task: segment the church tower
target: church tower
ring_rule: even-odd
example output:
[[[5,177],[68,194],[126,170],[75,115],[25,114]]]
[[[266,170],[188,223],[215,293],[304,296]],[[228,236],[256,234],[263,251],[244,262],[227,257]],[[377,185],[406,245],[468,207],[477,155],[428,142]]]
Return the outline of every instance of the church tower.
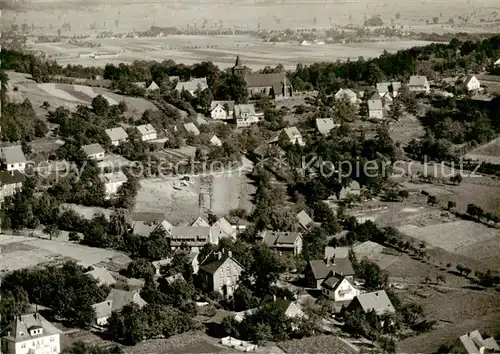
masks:
[[[239,55],[238,57],[237,55],[235,64],[232,68],[232,74],[234,75],[238,75],[243,77],[246,75],[247,71],[247,69],[241,64]]]

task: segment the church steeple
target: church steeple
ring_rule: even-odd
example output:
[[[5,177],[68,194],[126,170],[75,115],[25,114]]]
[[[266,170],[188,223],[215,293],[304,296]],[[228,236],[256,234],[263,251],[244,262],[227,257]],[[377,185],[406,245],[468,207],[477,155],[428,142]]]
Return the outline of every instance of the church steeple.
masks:
[[[235,75],[245,76],[247,69],[241,64],[239,54],[236,58],[235,64],[232,69],[232,74]]]

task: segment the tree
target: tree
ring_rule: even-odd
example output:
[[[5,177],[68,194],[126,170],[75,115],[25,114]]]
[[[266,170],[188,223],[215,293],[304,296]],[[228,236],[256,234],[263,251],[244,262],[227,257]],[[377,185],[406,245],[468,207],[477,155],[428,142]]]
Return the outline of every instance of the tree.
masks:
[[[325,232],[322,228],[314,227],[306,233],[303,237],[303,245],[302,254],[305,260],[312,260],[323,259],[327,236]]]
[[[434,24],[437,24],[439,21],[439,17],[435,16],[436,17],[432,17],[434,18],[432,19]]]
[[[436,196],[432,195],[429,195],[427,201],[427,203],[431,205],[435,205],[437,203],[437,199]]]
[[[129,345],[134,345],[142,341],[146,334],[147,329],[143,312],[134,302],[132,304],[124,306],[122,310],[112,313],[111,317],[108,320],[107,328],[110,334],[117,340],[122,340]]]
[[[461,174],[462,173],[458,173],[451,177],[450,178],[450,182],[457,185],[460,185],[461,181],[462,183],[463,178]]]
[[[401,104],[397,99],[392,105],[389,114],[390,118],[396,121],[399,121],[403,113],[402,109]]]
[[[454,209],[456,206],[456,202],[449,200],[447,206],[448,210]]]
[[[391,338],[386,336],[380,336],[378,339],[378,341],[383,352],[384,353],[392,354],[396,352],[396,347],[394,339]]]
[[[109,348],[104,348],[97,346],[90,345],[83,342],[74,343],[63,351],[63,354],[123,354],[123,351],[117,346]]]
[[[101,95],[97,95],[99,96],[94,97],[91,104],[93,110],[96,115],[103,117],[107,115],[109,110],[109,102]]]
[[[147,279],[152,277],[155,273],[155,269],[151,262],[145,259],[141,258],[142,259],[137,259],[130,262],[127,268],[127,276],[131,278],[135,278],[139,279],[142,278]]]
[[[60,236],[61,232],[58,227],[57,224],[50,224],[45,227],[43,231],[44,233],[49,235],[49,239],[52,240],[53,238],[57,238]]]

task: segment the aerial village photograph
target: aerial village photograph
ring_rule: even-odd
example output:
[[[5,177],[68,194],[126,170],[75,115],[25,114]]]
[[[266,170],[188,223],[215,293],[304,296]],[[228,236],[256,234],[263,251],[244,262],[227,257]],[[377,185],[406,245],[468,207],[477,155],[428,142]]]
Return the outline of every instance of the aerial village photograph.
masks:
[[[85,0],[0,0],[0,99],[0,354],[188,354],[192,353],[337,354],[481,354],[500,353],[500,1],[494,0]]]

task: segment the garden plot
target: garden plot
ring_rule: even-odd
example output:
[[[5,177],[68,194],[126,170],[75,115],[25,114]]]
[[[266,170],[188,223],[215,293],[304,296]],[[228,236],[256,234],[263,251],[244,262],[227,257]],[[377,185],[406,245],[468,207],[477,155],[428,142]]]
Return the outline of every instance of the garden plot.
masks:
[[[83,93],[84,94],[90,97],[91,100],[95,97],[99,95],[98,93],[95,93],[92,87],[80,85],[73,85],[73,89],[77,92]],[[118,105],[118,102],[104,94],[100,95],[107,100],[110,105]]]
[[[130,260],[127,256],[119,252],[102,249],[88,247],[82,245],[69,243],[58,240],[50,240],[11,235],[0,235],[0,243],[2,251],[0,255],[0,270],[6,272],[36,266],[40,264],[69,259],[91,265],[99,263],[105,263],[111,260],[120,259],[124,267]]]
[[[111,210],[98,207],[89,207],[81,205],[65,203],[61,205],[61,210],[64,210],[66,208],[74,210],[77,213],[81,216],[86,219],[90,219],[92,218],[97,214],[103,214],[109,221],[109,218],[112,212]]]
[[[50,95],[63,100],[71,101],[79,103],[86,104],[87,102],[78,99],[64,90],[63,90],[57,87],[61,85],[50,83],[45,83],[41,84],[37,84],[37,86],[46,92]]]
[[[419,227],[412,225],[406,225],[398,228],[399,231],[411,237],[424,242],[432,247],[438,247],[450,252],[469,257],[479,261],[494,268],[500,268],[500,242],[498,242],[500,235],[499,229],[490,228],[484,225],[470,221],[466,221],[460,220],[441,224]]]
[[[389,268],[391,265],[399,260],[399,256],[389,254],[385,252],[385,247],[377,243],[371,241],[367,241],[358,245],[354,247],[354,251],[358,259],[361,260],[365,258],[376,263],[383,269]]]

